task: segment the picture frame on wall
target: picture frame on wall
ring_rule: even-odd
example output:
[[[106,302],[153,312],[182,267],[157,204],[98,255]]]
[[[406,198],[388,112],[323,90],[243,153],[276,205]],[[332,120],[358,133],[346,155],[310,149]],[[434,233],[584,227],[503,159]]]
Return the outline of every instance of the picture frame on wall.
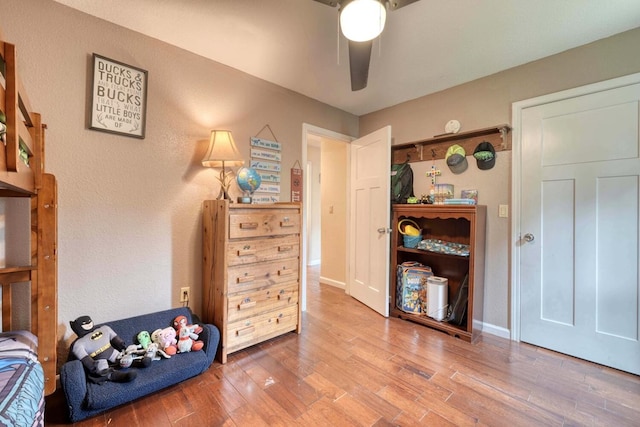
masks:
[[[145,138],[148,71],[93,53],[93,77],[91,107],[90,129],[143,139]]]

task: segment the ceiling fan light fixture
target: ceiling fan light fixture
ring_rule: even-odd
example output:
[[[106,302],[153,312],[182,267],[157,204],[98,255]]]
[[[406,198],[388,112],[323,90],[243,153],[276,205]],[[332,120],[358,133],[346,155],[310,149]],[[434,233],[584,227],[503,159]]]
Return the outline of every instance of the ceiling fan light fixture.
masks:
[[[378,0],[354,0],[345,5],[340,14],[340,24],[343,35],[348,39],[357,42],[363,42],[372,40],[380,35],[384,28],[386,17],[386,10],[384,5]]]

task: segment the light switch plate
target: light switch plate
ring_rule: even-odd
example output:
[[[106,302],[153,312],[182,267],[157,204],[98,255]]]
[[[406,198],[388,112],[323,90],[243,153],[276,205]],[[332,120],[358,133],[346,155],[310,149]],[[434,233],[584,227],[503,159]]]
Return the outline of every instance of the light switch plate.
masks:
[[[508,216],[508,205],[499,205],[499,209],[498,216],[503,218],[507,218]]]

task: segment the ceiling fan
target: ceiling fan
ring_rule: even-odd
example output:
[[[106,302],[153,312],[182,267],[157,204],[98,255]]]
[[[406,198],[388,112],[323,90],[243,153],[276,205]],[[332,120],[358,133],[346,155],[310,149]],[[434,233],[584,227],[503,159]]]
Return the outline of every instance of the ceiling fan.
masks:
[[[340,23],[341,31],[349,41],[349,57],[352,91],[357,91],[367,87],[370,60],[373,40],[378,37],[384,28],[386,17],[386,9],[395,10],[419,0],[314,0],[333,7],[338,6],[340,13]],[[362,28],[364,23],[371,23],[370,27]],[[361,29],[365,33],[360,33]]]

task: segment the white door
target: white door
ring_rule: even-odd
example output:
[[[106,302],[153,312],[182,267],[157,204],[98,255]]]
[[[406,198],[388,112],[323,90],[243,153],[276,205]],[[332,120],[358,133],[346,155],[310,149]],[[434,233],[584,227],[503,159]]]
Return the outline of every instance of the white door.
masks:
[[[619,80],[570,91],[552,102],[547,97],[536,105],[520,109],[520,155],[516,160],[521,171],[519,249],[520,337],[523,341],[636,374],[640,374],[639,262],[638,257],[640,221],[639,208],[640,181],[639,128],[640,77],[632,83],[621,86]]]
[[[351,203],[349,225],[349,283],[348,288],[351,295],[385,317],[389,315],[388,297],[389,293],[389,248],[390,242],[388,229],[390,222],[390,197],[391,127],[387,126],[366,136],[351,142],[350,193]]]

